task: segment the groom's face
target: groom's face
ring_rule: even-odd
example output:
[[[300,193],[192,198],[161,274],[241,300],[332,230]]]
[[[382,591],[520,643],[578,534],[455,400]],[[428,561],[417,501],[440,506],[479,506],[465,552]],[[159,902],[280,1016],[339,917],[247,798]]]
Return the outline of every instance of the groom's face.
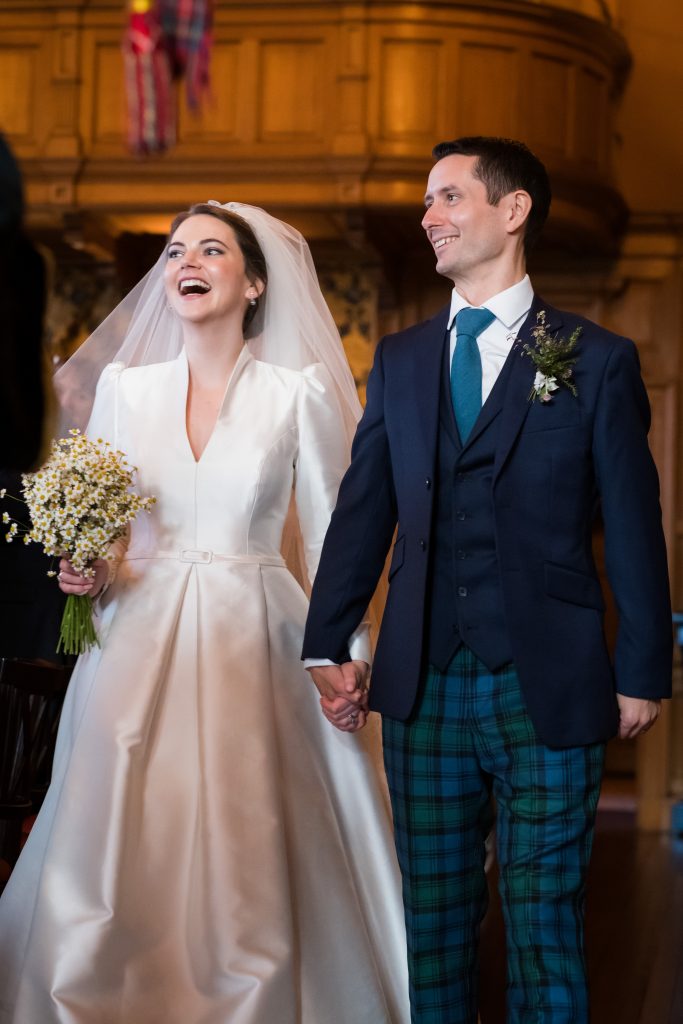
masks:
[[[473,173],[477,158],[463,155],[450,155],[437,162],[430,173],[425,196],[426,211],[422,220],[422,225],[435,252],[437,272],[456,282],[473,277],[480,271],[487,272],[503,255],[509,242],[509,234],[505,227],[508,221],[508,197],[503,197],[496,207],[488,203],[486,187]]]

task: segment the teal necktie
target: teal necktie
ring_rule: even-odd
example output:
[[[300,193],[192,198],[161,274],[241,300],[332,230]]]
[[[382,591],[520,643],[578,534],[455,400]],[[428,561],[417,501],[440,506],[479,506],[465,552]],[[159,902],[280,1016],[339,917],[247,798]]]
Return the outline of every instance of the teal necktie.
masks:
[[[476,338],[494,321],[495,317],[488,309],[467,307],[459,311],[455,317],[456,335],[455,349],[451,365],[451,392],[455,417],[461,441],[465,443],[478,416],[482,403],[482,370],[480,354]]]

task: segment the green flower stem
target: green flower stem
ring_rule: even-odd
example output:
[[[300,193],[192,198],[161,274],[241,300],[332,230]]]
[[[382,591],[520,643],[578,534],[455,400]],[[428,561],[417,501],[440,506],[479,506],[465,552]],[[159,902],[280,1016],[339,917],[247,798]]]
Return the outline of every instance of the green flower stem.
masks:
[[[99,646],[99,641],[94,627],[92,615],[92,599],[86,595],[68,595],[62,618],[57,653],[61,650],[66,654],[79,655],[95,645]]]

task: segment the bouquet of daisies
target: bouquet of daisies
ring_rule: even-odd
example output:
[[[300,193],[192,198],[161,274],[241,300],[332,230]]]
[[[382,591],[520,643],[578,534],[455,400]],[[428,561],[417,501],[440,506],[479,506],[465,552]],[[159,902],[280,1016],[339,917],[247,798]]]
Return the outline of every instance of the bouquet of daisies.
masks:
[[[114,450],[109,443],[101,440],[92,441],[75,429],[69,432],[69,436],[52,442],[50,458],[37,472],[22,475],[22,492],[31,517],[31,530],[23,530],[23,543],[42,543],[45,555],[68,558],[77,572],[90,579],[96,574],[92,564],[97,558],[105,558],[112,542],[124,535],[128,525],[140,511],[150,511],[155,497],[141,497],[132,490],[134,467],[129,467],[122,452]],[[64,610],[57,649],[69,654],[80,654],[98,642],[92,619],[92,601],[89,595],[69,595]],[[5,540],[11,542],[22,533],[18,524],[5,511],[3,521],[10,524]],[[55,576],[56,572],[51,569],[48,575]]]

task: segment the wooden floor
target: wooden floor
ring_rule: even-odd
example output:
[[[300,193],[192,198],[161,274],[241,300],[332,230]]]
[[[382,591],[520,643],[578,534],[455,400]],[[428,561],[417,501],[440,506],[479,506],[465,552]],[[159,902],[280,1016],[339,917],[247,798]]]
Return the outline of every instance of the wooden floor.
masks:
[[[659,834],[637,834],[634,829],[634,813],[617,810],[600,810],[589,880],[587,923],[587,941],[592,1013],[591,1024],[683,1024],[683,840]],[[482,1024],[505,1024],[505,963],[503,929],[496,891],[482,932],[480,1001]]]
[[[587,915],[587,944],[592,1013],[591,1024],[683,1024],[683,840],[659,834],[637,834],[633,827],[633,813],[617,810],[600,810],[589,880]],[[504,1024],[504,942],[497,898],[486,920],[482,937],[481,1024]]]

